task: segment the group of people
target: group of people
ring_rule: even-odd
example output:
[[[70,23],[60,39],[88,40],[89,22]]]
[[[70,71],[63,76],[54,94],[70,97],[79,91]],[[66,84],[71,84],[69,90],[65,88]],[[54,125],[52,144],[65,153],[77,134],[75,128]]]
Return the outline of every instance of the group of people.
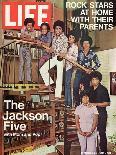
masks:
[[[75,111],[76,119],[76,125],[78,130],[78,134],[79,140],[81,147],[81,151],[83,155],[87,153],[84,152],[88,152],[88,154],[93,154],[91,155],[97,154],[96,148],[97,144],[97,133],[99,133],[100,141],[99,146],[100,150],[99,154],[107,155],[107,138],[106,134],[107,118],[107,112],[106,107],[110,105],[110,98],[108,92],[108,91],[101,83],[102,78],[102,74],[100,72],[96,71],[90,74],[90,80],[91,86],[86,90],[82,91],[81,96],[81,104],[78,106],[77,107]]]
[[[107,155],[107,141],[106,134],[107,114],[106,107],[110,105],[110,100],[109,96],[108,91],[101,83],[102,78],[102,74],[100,72],[96,71],[101,65],[97,55],[91,48],[92,42],[92,38],[89,36],[85,36],[80,39],[77,35],[74,30],[71,30],[68,35],[68,37],[64,34],[65,30],[65,26],[63,21],[58,20],[54,22],[53,28],[54,32],[51,33],[49,23],[42,23],[40,27],[41,34],[36,38],[36,42],[39,46],[43,47],[43,54],[39,61],[39,66],[38,70],[42,77],[45,84],[46,88],[49,88],[54,82],[49,74],[49,70],[55,66],[57,66],[57,75],[55,93],[55,100],[61,98],[62,90],[63,76],[64,66],[65,66],[65,107],[71,108],[73,102],[76,107],[75,113],[76,119],[76,125],[78,132],[79,141],[81,146],[81,154],[85,154],[88,153],[92,154],[96,154],[96,137],[97,131],[99,131],[100,139],[100,150],[102,154]],[[23,67],[25,62],[26,70],[26,75],[28,83],[33,83],[31,77],[31,61],[30,44],[22,44],[20,48],[20,52],[19,59],[20,57],[19,75],[19,83],[23,84]],[[24,27],[21,31],[21,39],[28,41],[35,41],[35,32],[34,27],[35,21],[31,18],[27,18],[24,22]],[[73,89],[73,96],[71,89],[71,83],[72,75],[74,68],[74,63],[70,62],[76,62],[80,65],[85,67],[85,69],[77,68],[74,80]],[[66,60],[64,65],[65,58]],[[93,67],[93,63],[95,64]]]

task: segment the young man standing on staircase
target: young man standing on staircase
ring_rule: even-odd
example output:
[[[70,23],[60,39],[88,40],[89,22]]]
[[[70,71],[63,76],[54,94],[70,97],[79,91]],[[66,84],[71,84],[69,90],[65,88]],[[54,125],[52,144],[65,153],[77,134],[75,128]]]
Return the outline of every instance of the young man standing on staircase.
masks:
[[[20,47],[19,56],[19,82],[17,83],[22,84],[23,84],[24,78],[24,66],[26,69],[25,68],[26,73],[26,79],[28,83],[29,84],[33,84],[32,80],[31,67],[31,44],[27,43],[23,44],[25,43],[21,43]],[[31,18],[26,18],[24,22],[24,26],[21,30],[21,38],[22,40],[31,42],[35,40],[36,32],[34,29],[34,27],[35,21]]]
[[[92,38],[88,36],[85,37],[80,40],[81,46],[82,47],[80,51],[79,49],[77,60],[77,61],[80,65],[85,67],[87,68],[86,71],[84,71],[81,69],[77,69],[75,76],[73,89],[73,93],[74,99],[73,97],[74,101],[75,105],[79,105],[80,103],[80,97],[79,92],[80,84],[83,84],[85,90],[87,90],[89,88],[90,84],[90,73],[93,71],[98,69],[101,65],[97,55],[96,54],[91,48],[92,42]],[[93,67],[93,63],[95,64]]]
[[[73,65],[68,61],[66,61],[66,65],[65,80],[65,106],[68,108],[72,107],[72,98],[71,85],[71,81],[73,70]],[[76,61],[78,56],[78,47],[77,45],[79,38],[77,35],[77,33],[73,30],[69,32],[68,37],[68,42],[69,44],[66,56],[67,60],[68,59],[71,61]]]
[[[40,69],[40,73],[46,86],[47,87],[48,87],[55,82],[51,79],[51,78],[49,74],[49,70],[55,66],[57,66],[57,76],[56,83],[55,94],[55,98],[57,99],[61,98],[62,89],[63,73],[63,59],[60,58],[65,55],[67,51],[68,44],[68,40],[66,36],[64,34],[65,26],[63,21],[57,20],[54,24],[53,28],[54,30],[54,34],[52,42],[52,46],[50,50],[47,52],[51,52],[52,54],[52,58],[45,63]],[[60,55],[61,57],[58,56]]]

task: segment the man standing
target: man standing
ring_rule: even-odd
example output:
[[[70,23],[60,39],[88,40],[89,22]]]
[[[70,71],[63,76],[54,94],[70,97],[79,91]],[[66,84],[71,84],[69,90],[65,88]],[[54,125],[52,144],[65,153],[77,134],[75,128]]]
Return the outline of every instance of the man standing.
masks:
[[[102,79],[102,74],[100,72],[96,71],[90,74],[91,78],[91,82],[90,95],[90,102],[97,107],[98,113],[99,113],[98,120],[98,126],[97,128],[99,132],[100,138],[100,150],[103,155],[107,155],[107,141],[106,132],[107,118],[107,114],[106,107],[110,105],[110,98],[108,92],[108,90],[100,83]]]
[[[54,29],[54,36],[52,42],[52,46],[50,52],[54,53],[52,55],[52,59],[48,60],[40,69],[40,73],[46,86],[48,86],[54,83],[54,82],[51,78],[49,74],[49,70],[55,66],[57,66],[57,75],[56,84],[55,95],[56,99],[61,98],[62,87],[63,73],[63,60],[59,59],[59,55],[63,55],[62,56],[66,54],[68,45],[68,40],[66,36],[65,37],[64,32],[65,26],[63,21],[58,20],[58,21],[55,22],[53,27]]]
[[[80,42],[82,47],[78,54],[77,61],[80,65],[85,66],[87,68],[86,71],[85,71],[78,69],[77,70],[74,81],[73,91],[74,101],[75,104],[78,105],[80,104],[80,99],[79,92],[80,84],[82,83],[84,87],[85,91],[86,90],[89,88],[90,84],[90,73],[93,71],[98,69],[101,65],[99,60],[97,56],[93,50],[91,48],[92,42],[92,38],[88,36],[84,37],[86,38],[82,38]],[[93,63],[95,64],[93,67]]]

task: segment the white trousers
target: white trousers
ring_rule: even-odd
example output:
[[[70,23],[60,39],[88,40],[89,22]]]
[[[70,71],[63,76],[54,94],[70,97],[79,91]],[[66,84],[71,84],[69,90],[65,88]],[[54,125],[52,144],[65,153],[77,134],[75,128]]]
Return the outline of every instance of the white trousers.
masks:
[[[81,155],[95,155],[96,153],[96,140],[97,142],[96,138],[97,138],[96,134],[93,134],[89,137],[85,137],[79,134],[78,135],[79,141],[81,148]]]
[[[55,93],[55,97],[57,97],[61,98],[62,88],[63,74],[63,61],[59,61],[57,60],[57,56],[54,57],[46,62],[40,69],[40,73],[44,82],[46,86],[53,84],[54,82],[50,76],[49,74],[49,70],[55,66],[57,66],[57,75],[56,84]]]

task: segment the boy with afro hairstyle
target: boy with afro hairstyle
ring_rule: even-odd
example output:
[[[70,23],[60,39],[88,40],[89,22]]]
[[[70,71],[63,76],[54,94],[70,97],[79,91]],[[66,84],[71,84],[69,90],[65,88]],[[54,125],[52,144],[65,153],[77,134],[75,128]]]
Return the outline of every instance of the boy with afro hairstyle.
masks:
[[[64,55],[66,54],[68,45],[68,40],[66,36],[64,34],[65,26],[63,21],[58,20],[54,23],[53,27],[54,31],[53,41],[52,39],[52,46],[49,52],[53,53],[52,54],[52,58],[45,63],[40,69],[40,73],[42,77],[46,87],[50,87],[48,86],[54,83],[54,82],[49,75],[49,70],[55,66],[57,66],[57,76],[56,83],[55,94],[55,98],[57,99],[61,98],[62,89],[63,75],[63,60],[61,60],[59,59],[59,55],[65,56]]]
[[[71,81],[73,69],[73,65],[68,61],[66,61],[66,66],[65,81],[65,105],[68,107],[72,107],[72,98],[71,85]],[[68,50],[66,56],[69,60],[76,61],[78,56],[78,47],[77,45],[79,38],[77,35],[77,33],[73,30],[71,30],[68,35],[68,44],[69,42]]]
[[[86,67],[87,68],[86,71],[85,71],[78,69],[77,70],[75,76],[73,89],[74,101],[76,105],[79,105],[80,103],[80,99],[79,92],[80,84],[83,84],[85,90],[89,90],[88,89],[90,85],[90,73],[93,71],[98,69],[101,65],[97,55],[96,54],[91,48],[92,42],[92,38],[89,36],[85,36],[87,37],[82,38],[80,42],[81,43],[81,47],[82,47],[79,51],[77,59],[77,62],[81,65]],[[93,63],[95,64],[93,67]]]
[[[19,84],[23,84],[24,78],[24,66],[25,64],[26,75],[26,79],[28,83],[29,84],[33,83],[31,77],[31,45],[27,43],[28,44],[23,44],[23,43],[20,45],[19,56],[20,63],[19,68]],[[30,42],[35,40],[36,33],[34,29],[34,25],[35,23],[33,19],[31,18],[26,18],[24,22],[24,26],[21,30],[21,39],[25,41],[30,41]]]

